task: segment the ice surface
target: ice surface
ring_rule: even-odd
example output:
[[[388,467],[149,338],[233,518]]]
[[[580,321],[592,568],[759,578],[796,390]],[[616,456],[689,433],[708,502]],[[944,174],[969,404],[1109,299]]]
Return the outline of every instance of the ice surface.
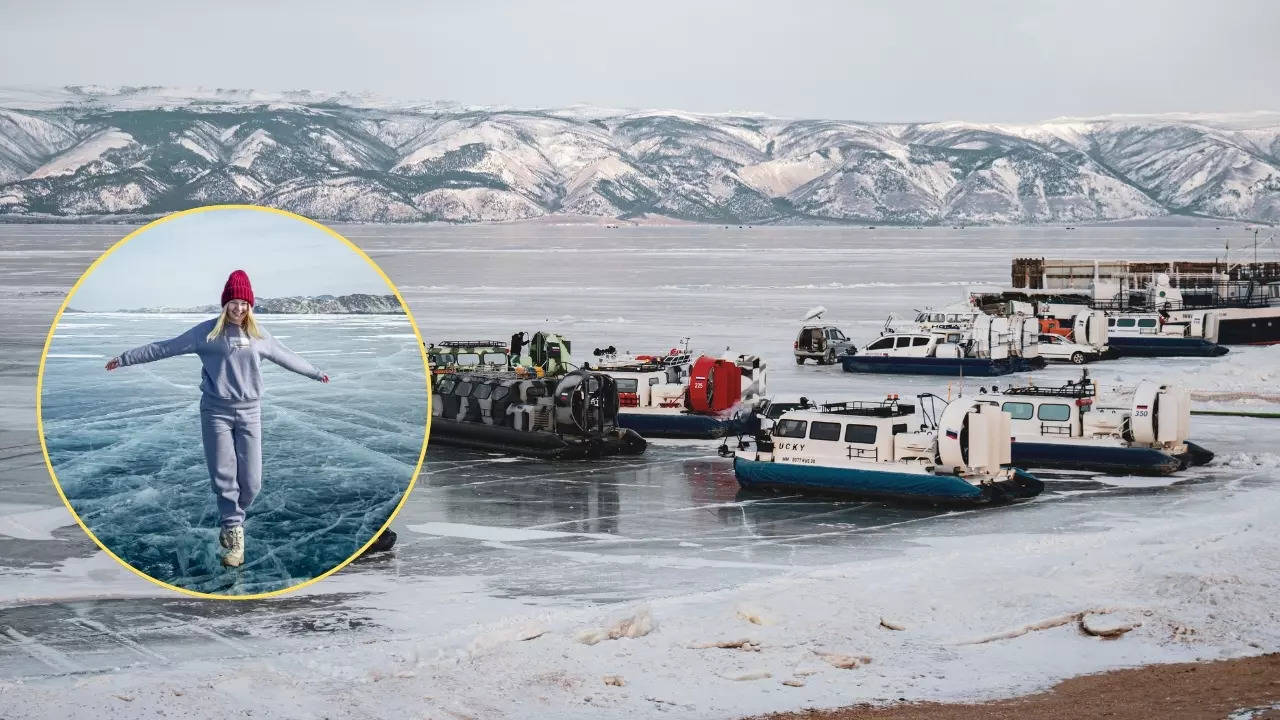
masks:
[[[1155,483],[1086,473],[1043,473],[1049,489],[1032,503],[956,513],[809,497],[741,494],[729,466],[709,443],[654,442],[643,456],[558,464],[432,447],[418,484],[398,521],[400,545],[276,603],[187,603],[120,572],[98,552],[0,537],[0,558],[42,551],[41,561],[0,568],[0,623],[28,640],[0,639],[0,687],[8,704],[32,715],[82,716],[91,711],[229,715],[281,706],[300,716],[544,718],[737,718],[770,711],[897,700],[990,698],[1042,688],[1066,676],[1140,664],[1280,651],[1280,621],[1274,601],[1280,551],[1272,520],[1280,509],[1280,421],[1195,415],[1192,438],[1219,454],[1212,464]],[[855,376],[831,367],[794,366],[790,348],[803,311],[821,303],[828,319],[859,341],[875,336],[888,313],[955,301],[969,284],[1005,284],[1012,256],[1211,258],[1220,254],[1224,236],[1210,228],[951,229],[711,228],[379,227],[340,228],[381,263],[402,290],[429,340],[552,328],[569,335],[578,358],[608,343],[636,352],[664,349],[690,334],[696,349],[761,353],[777,395],[828,400],[947,390],[945,378]],[[1167,375],[1200,391],[1271,392],[1277,359],[1268,348],[1236,348],[1226,357],[1096,363],[1090,373],[1115,386]],[[6,345],[26,375],[0,377],[16,406],[29,400],[44,324],[62,295],[16,297],[7,286],[1,304],[27,332]],[[91,257],[69,252],[92,241],[60,237],[93,229],[16,227],[10,232],[56,238],[67,254],[29,255],[0,267],[48,273],[10,282],[19,291],[66,288]],[[1138,617],[1143,624],[1116,641],[1087,637],[1071,623],[977,645],[963,644],[1079,612],[1106,609],[1099,622]],[[584,645],[575,638],[636,615],[644,607],[654,623],[648,635]],[[33,488],[34,475],[0,455],[0,478],[24,477],[22,509],[58,504]],[[819,653],[873,658],[853,669],[833,668]],[[759,645],[759,652],[693,646],[745,639]],[[1079,376],[1065,365],[1034,374],[1040,383]],[[1259,409],[1264,401],[1214,400],[1213,407]],[[295,348],[306,326],[275,329]],[[5,411],[0,426],[18,433],[23,416]],[[11,241],[16,252],[38,249],[37,239]],[[166,658],[160,661],[81,619]],[[68,545],[74,527],[51,531]],[[907,629],[884,629],[881,617]]]
[[[46,366],[43,393],[44,426],[50,458],[69,501],[92,531],[112,551],[153,578],[198,591],[239,594],[281,589],[321,574],[346,559],[382,525],[401,498],[418,460],[427,405],[421,360],[407,320],[401,316],[263,316],[264,327],[289,337],[288,345],[332,376],[330,384],[320,384],[264,362],[263,441],[263,489],[246,518],[248,561],[239,571],[224,570],[218,560],[218,517],[202,450],[199,420],[200,360],[190,355],[105,373],[102,359],[151,340],[176,336],[204,316],[108,314],[81,314],[55,334]],[[90,325],[97,330],[89,337],[79,332]]]

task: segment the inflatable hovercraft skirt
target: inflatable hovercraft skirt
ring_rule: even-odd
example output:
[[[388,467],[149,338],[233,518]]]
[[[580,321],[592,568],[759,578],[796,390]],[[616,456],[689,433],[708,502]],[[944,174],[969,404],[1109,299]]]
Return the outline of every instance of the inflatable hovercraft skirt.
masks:
[[[599,434],[583,435],[562,434],[549,431],[524,431],[506,427],[434,417],[431,426],[431,442],[474,450],[503,453],[545,459],[565,460],[622,455],[636,455],[644,452],[647,445],[646,440],[633,430],[622,428],[609,429]]]
[[[623,410],[618,413],[616,420],[619,427],[630,429],[646,438],[691,439],[715,439],[734,435],[754,433],[759,427],[759,419],[753,412],[745,411],[735,413],[703,414],[689,412],[675,413],[645,412],[630,412]]]
[[[967,506],[1004,503],[1035,497],[1043,490],[1043,483],[1032,475],[1020,469],[1011,469],[1008,479],[975,485],[958,476],[802,465],[751,460],[735,455],[734,468],[738,483],[745,489],[772,489],[830,494],[860,498],[952,506]]]
[[[1229,353],[1228,347],[1200,338],[1189,338],[1154,335],[1148,336],[1113,336],[1108,339],[1109,349],[1115,357],[1166,357],[1189,356],[1220,356]]]
[[[1078,444],[1027,442],[1012,443],[1011,454],[1013,462],[1022,467],[1090,471],[1111,474],[1156,475],[1168,475],[1191,466],[1205,464],[1213,459],[1214,453],[1194,443],[1186,442],[1186,452],[1175,454],[1157,448],[1145,447],[1092,446]]]
[[[1033,358],[1011,357],[998,359],[984,358],[959,358],[845,355],[839,358],[844,371],[859,373],[879,373],[980,376],[996,376],[1041,369],[1046,365],[1045,358],[1037,356]]]

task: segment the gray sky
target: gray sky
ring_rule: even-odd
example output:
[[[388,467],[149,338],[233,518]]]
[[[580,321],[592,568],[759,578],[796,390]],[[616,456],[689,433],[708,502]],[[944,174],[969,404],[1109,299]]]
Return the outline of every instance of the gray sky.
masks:
[[[190,307],[218,303],[227,277],[234,269],[243,269],[249,274],[255,297],[272,297],[353,293],[390,294],[389,286],[365,260],[339,240],[303,221],[270,212],[230,209],[200,212],[180,217],[142,232],[106,258],[80,286],[68,304],[79,310],[103,311],[149,307]]]
[[[1033,121],[1060,116],[1181,111],[1220,112],[1279,109],[1280,1],[1244,0],[1217,4],[1196,0],[960,2],[777,2],[702,0],[484,2],[370,2],[223,0],[217,3],[6,0],[0,30],[0,85],[125,84],[268,89],[365,90],[396,98],[539,107],[584,103],[614,107],[675,108],[706,112],[750,110],[785,116],[892,121],[926,120]]]

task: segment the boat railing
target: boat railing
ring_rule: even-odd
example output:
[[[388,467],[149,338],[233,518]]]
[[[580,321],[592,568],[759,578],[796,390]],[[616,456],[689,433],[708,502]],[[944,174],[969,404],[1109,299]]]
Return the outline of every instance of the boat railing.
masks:
[[[1091,383],[1074,383],[1055,387],[1035,386],[1008,387],[1001,394],[1010,395],[1075,398],[1084,398],[1096,396],[1095,388]]]
[[[1063,436],[1072,437],[1072,429],[1070,425],[1054,425],[1046,423],[1041,423],[1040,428],[1040,436]]]
[[[866,459],[879,460],[877,447],[865,448],[861,448],[849,445],[847,449],[847,455],[848,459]]]
[[[1183,289],[1184,298],[1179,301],[1168,300],[1152,302],[1143,297],[1131,298],[1116,298],[1109,300],[1094,300],[1089,303],[1090,307],[1097,310],[1149,312],[1197,310],[1221,308],[1260,308],[1272,306],[1279,298],[1273,296],[1254,294],[1229,296],[1215,295],[1208,297],[1201,293],[1196,293],[1189,289]]]
[[[914,414],[915,405],[899,403],[895,400],[885,400],[883,401],[851,401],[836,403],[828,403],[820,405],[820,412],[837,414],[878,417],[895,417]]]

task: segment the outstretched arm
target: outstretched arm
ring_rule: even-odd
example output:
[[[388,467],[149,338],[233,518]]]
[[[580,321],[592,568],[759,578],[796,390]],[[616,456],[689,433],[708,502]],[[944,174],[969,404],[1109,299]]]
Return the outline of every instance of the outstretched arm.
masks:
[[[107,369],[112,370],[118,367],[146,363],[178,355],[195,352],[199,345],[205,338],[208,329],[203,322],[177,337],[144,345],[124,352],[107,364]]]
[[[328,382],[328,376],[318,370],[306,360],[286,347],[272,336],[269,335],[263,339],[261,346],[261,356],[283,368],[318,381]]]

